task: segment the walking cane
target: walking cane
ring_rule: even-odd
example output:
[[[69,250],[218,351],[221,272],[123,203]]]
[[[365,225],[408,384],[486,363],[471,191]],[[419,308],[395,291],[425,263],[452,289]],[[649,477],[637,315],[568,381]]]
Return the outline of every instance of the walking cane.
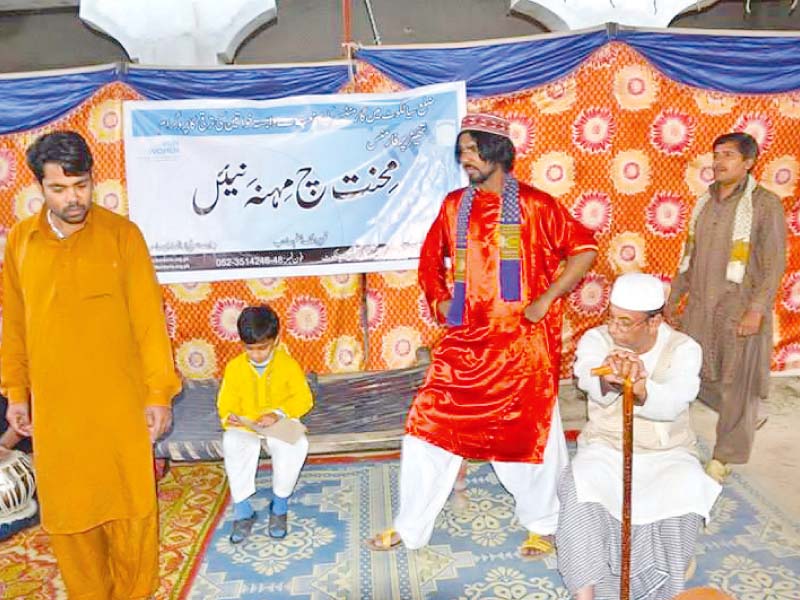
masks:
[[[633,382],[627,377],[623,382],[623,490],[621,539],[620,600],[630,600],[630,570],[631,548],[631,496],[633,440]],[[609,375],[614,371],[608,365],[591,369],[591,374],[595,376]]]

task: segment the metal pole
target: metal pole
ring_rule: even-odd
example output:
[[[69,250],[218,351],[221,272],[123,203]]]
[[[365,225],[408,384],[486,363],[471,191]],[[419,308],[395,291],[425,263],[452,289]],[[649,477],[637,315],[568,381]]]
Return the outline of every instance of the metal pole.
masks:
[[[343,38],[342,45],[343,53],[346,57],[350,57],[350,50],[352,39],[351,16],[351,0],[342,0],[343,30]]]
[[[381,38],[378,29],[377,23],[374,14],[373,8],[370,0],[364,0],[365,6],[370,24],[373,34],[373,38],[376,45],[381,45]]]
[[[361,308],[360,313],[364,352],[364,362],[363,369],[367,370],[370,363],[369,315],[368,300],[368,275],[365,273],[360,273],[360,279],[361,299]]]

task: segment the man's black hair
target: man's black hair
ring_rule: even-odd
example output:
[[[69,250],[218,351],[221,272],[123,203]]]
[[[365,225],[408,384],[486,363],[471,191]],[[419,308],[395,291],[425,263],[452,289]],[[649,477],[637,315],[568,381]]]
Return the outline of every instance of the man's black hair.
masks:
[[[44,177],[44,165],[49,162],[59,164],[67,176],[77,176],[90,173],[93,165],[93,158],[87,143],[81,135],[73,131],[59,131],[42,135],[36,139],[26,151],[27,163],[37,179],[41,183]]]
[[[720,136],[715,139],[712,146],[712,150],[723,143],[734,143],[737,147],[739,152],[746,159],[757,159],[759,151],[758,143],[750,134],[743,132],[732,132]]]
[[[478,148],[478,154],[483,161],[500,165],[504,172],[508,173],[512,171],[515,155],[515,150],[513,144],[509,138],[496,134],[480,131],[467,130],[459,133],[458,140],[463,134],[467,133],[474,139]],[[455,150],[456,160],[460,162],[461,152],[457,139]]]
[[[242,311],[237,321],[237,327],[240,339],[246,344],[256,344],[268,341],[274,339],[278,336],[280,325],[278,316],[272,308],[266,305],[260,305],[247,307]]]

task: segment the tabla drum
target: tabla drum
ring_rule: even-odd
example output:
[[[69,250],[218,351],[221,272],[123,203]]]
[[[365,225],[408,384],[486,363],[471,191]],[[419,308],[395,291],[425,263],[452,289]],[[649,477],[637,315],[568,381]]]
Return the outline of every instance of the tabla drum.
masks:
[[[0,455],[0,525],[9,523],[33,516],[37,510],[37,504],[34,497],[36,487],[32,462],[28,455],[19,451],[11,450],[6,454]]]

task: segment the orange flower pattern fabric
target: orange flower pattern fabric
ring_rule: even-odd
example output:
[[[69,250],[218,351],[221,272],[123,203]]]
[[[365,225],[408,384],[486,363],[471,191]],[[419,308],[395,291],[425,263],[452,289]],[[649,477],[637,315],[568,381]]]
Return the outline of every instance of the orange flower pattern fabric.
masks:
[[[753,134],[762,150],[754,172],[757,180],[782,198],[787,216],[788,264],[775,306],[773,371],[800,370],[800,149],[800,92],[774,95],[737,95],[689,87],[670,80],[624,43],[612,42],[597,51],[569,76],[521,93],[468,100],[469,110],[494,112],[511,120],[511,136],[517,148],[515,176],[554,195],[575,217],[597,234],[601,252],[591,274],[566,298],[561,376],[570,376],[575,340],[602,320],[611,283],[621,273],[641,269],[669,280],[675,273],[691,209],[712,179],[710,145],[716,136],[735,129]],[[163,286],[168,322],[179,370],[188,378],[219,377],[226,362],[240,351],[232,328],[241,306],[264,301],[276,308],[282,320],[281,342],[306,370],[323,373],[396,368],[413,365],[418,346],[432,346],[443,332],[431,317],[413,272],[319,277],[274,278]],[[141,98],[122,82],[107,85],[68,115],[35,130],[0,136],[0,246],[13,223],[41,209],[42,197],[25,163],[24,150],[39,134],[56,129],[76,129],[87,138],[95,155],[96,202],[124,215],[127,211],[122,133],[122,101]],[[359,62],[356,78],[342,91],[366,93],[396,91],[403,88],[371,66]]]

